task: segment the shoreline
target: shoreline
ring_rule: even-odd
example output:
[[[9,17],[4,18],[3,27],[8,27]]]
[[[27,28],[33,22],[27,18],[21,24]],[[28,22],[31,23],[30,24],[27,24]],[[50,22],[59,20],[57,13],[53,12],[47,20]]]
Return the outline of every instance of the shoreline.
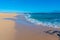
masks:
[[[60,28],[60,24],[56,22],[55,23],[47,22],[40,21],[36,19],[32,18],[31,19],[31,15],[27,13],[28,14],[24,14],[22,15],[26,17],[25,18],[27,21],[32,23],[36,25],[42,25],[55,28]]]
[[[8,14],[0,14],[0,15],[2,18],[0,18],[1,19],[0,22],[1,20],[0,25],[1,30],[0,28],[1,34],[0,33],[1,37],[0,35],[1,39],[2,40],[58,40],[58,37],[55,35],[51,35],[44,32],[44,31],[53,30],[60,30],[60,28],[58,29],[59,28],[54,28],[42,25],[36,25],[30,22],[26,21],[25,17],[20,15],[19,17],[18,14],[12,14],[14,15],[10,14],[6,15]],[[4,21],[4,18],[12,18],[8,20],[5,19]],[[3,16],[1,16],[1,15],[2,15]],[[19,18],[20,18],[20,19],[19,20]]]
[[[44,25],[35,25],[35,24],[32,24],[31,22],[28,22],[29,21],[23,20],[24,18],[22,19],[21,17],[17,17],[20,18],[20,22],[18,23],[17,21],[19,20],[16,20],[17,23],[16,23],[16,40],[49,40],[50,39],[50,40],[58,40],[58,38],[57,35],[50,35],[50,34],[45,33],[44,31],[48,31],[48,30],[60,30],[60,28],[59,29],[58,28],[52,28],[52,27],[44,26]],[[22,20],[22,21],[21,21]],[[30,24],[31,23],[31,24]]]

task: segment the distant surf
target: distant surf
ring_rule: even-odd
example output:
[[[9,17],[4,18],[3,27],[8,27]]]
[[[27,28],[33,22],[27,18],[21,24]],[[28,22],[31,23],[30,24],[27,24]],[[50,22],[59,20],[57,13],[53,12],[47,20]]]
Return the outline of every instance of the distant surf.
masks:
[[[38,25],[42,25],[50,27],[59,28],[60,26],[60,13],[24,13],[26,20],[30,22]]]

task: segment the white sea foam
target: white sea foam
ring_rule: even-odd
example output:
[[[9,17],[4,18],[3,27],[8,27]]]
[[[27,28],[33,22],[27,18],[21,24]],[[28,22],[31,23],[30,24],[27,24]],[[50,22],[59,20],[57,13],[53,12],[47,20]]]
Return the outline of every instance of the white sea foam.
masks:
[[[60,27],[60,23],[56,22],[53,23],[49,22],[38,21],[38,20],[31,18],[31,15],[27,13],[26,15],[25,13],[25,16],[26,20],[37,25],[42,25],[50,27],[59,28]]]

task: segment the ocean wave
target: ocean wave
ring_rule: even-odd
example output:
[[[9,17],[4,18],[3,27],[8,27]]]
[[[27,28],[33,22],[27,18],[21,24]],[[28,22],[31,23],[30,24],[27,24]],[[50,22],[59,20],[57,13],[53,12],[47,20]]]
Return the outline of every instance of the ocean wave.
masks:
[[[50,27],[59,28],[60,27],[60,23],[56,22],[53,23],[49,22],[45,22],[37,20],[38,19],[31,18],[31,15],[28,13],[26,13],[25,16],[26,20],[32,23],[37,25],[41,25]]]

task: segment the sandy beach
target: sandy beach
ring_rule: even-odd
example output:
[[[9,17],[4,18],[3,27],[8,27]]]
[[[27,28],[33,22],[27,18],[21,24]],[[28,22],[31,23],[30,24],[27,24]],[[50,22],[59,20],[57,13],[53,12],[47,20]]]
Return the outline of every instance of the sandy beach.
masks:
[[[17,15],[15,14],[8,14],[0,13],[0,40],[14,40],[15,35],[14,37],[15,33],[15,32],[14,25],[15,27],[15,22],[10,20],[4,20],[4,18],[13,18],[13,17]]]
[[[7,14],[1,13],[0,16],[0,40],[58,40],[59,39],[56,34],[52,35],[46,33],[43,31],[52,30],[60,30],[60,29],[56,28],[52,28],[43,26],[44,25],[39,25],[39,26],[31,23],[25,20],[23,20],[23,19],[20,15],[20,21],[19,19],[20,22],[17,21],[19,20],[4,20],[4,18],[10,18],[14,19],[16,15],[17,16],[19,15],[15,14]]]

